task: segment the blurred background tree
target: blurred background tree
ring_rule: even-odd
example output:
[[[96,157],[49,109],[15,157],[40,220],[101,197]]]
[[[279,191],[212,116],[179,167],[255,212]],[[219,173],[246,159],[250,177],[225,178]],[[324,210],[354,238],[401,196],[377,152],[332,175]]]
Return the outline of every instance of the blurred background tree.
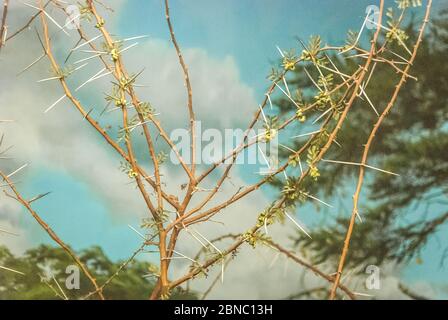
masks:
[[[48,300],[65,298],[64,293],[68,299],[79,299],[84,297],[94,290],[92,285],[81,271],[79,289],[67,290],[65,283],[70,274],[66,274],[66,267],[73,264],[72,259],[62,249],[46,245],[41,245],[36,248],[29,249],[20,257],[14,256],[6,247],[0,246],[0,265],[22,272],[22,274],[4,270],[0,273],[0,300],[10,299],[14,300],[43,299]],[[154,271],[154,266],[148,262],[133,260],[104,288],[104,294],[110,299],[126,299],[131,300],[148,299],[148,294],[154,286],[154,277],[149,277]],[[112,262],[99,247],[91,247],[80,252],[79,257],[88,267],[99,283],[103,283],[111,277],[125,261]],[[197,297],[192,293],[187,293],[179,290],[173,293],[171,299],[194,299]],[[59,289],[58,285],[62,288],[63,292]],[[91,298],[97,298],[94,294]]]
[[[448,134],[447,130],[448,104],[448,66],[446,62],[448,41],[448,11],[444,10],[435,19],[423,42],[411,73],[417,77],[418,81],[409,78],[399,95],[399,99],[377,134],[370,152],[368,164],[399,174],[399,177],[368,170],[369,176],[363,194],[361,215],[363,223],[357,222],[352,238],[346,265],[346,269],[372,264],[379,265],[386,263],[405,263],[414,258],[421,263],[419,253],[428,241],[448,220],[447,194],[448,188]],[[318,184],[307,184],[304,188],[323,198],[344,199],[350,203],[350,209],[341,210],[338,219],[312,230],[312,239],[299,232],[293,241],[315,264],[326,262],[335,266],[340,256],[350,216],[352,195],[359,170],[358,166],[329,163],[319,166],[320,175]],[[367,99],[358,100],[349,115],[349,121],[345,123],[337,138],[341,145],[332,147],[325,159],[359,163],[365,143],[377,116]],[[380,114],[391,97],[391,89],[402,75],[389,65],[377,62],[375,71],[366,91],[373,104]],[[303,105],[315,100],[312,89],[314,85],[306,73],[315,79],[319,78],[318,71],[301,67],[294,70],[294,76],[288,80],[290,88],[302,88],[296,95]],[[360,52],[354,51],[352,59],[341,60],[337,55],[330,57],[340,70],[355,69],[362,63],[363,58],[359,57]],[[297,109],[287,98],[281,98],[275,103],[285,116],[291,116]],[[394,42],[390,55],[397,62],[407,54],[403,47]],[[407,43],[416,43],[416,25],[410,20],[405,31],[409,38]],[[283,182],[280,178],[272,183],[281,190]],[[289,156],[286,151],[281,157]],[[297,150],[298,142],[292,149]],[[320,114],[306,115],[313,117]],[[305,132],[313,129],[307,127]],[[349,38],[357,35],[352,33]]]

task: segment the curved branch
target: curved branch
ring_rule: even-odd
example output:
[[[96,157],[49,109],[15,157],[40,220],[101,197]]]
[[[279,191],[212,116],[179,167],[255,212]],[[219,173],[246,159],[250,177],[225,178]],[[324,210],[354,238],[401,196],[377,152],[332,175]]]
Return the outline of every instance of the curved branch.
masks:
[[[70,256],[81,269],[86,276],[95,288],[98,295],[103,301],[105,298],[102,293],[102,289],[97,285],[96,280],[84,264],[70,248],[48,225],[39,215],[37,212],[32,209],[30,202],[23,198],[7,175],[0,171],[0,177],[4,180],[15,195],[15,199],[27,209],[27,210],[38,223],[55,242]]]
[[[365,145],[360,168],[357,186],[353,198],[353,208],[351,217],[344,242],[344,244],[338,266],[337,275],[330,294],[330,299],[334,299],[336,294],[337,287],[340,280],[348,251],[351,237],[354,227],[358,210],[358,202],[364,179],[365,167],[368,157],[369,151],[376,133],[389,112],[393,107],[398,97],[399,92],[406,81],[408,73],[416,57],[420,45],[422,41],[425,28],[429,20],[432,2],[432,0],[428,0],[425,17],[422,25],[420,29],[419,35],[409,62],[404,70],[401,78],[395,89],[393,94],[387,106],[375,124],[371,132]],[[380,28],[381,25],[381,15],[378,24]]]

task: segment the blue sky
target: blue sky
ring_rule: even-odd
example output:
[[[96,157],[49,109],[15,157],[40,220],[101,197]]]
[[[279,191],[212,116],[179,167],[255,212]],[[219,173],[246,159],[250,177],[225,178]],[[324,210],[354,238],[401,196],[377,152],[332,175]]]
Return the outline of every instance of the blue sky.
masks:
[[[234,58],[243,82],[254,89],[259,101],[268,83],[265,78],[273,62],[279,57],[275,45],[285,49],[299,48],[295,36],[307,40],[311,34],[320,34],[324,40],[334,43],[343,43],[348,29],[358,30],[365,16],[365,8],[373,1],[365,0],[324,0],[320,1],[304,0],[285,0],[281,1],[263,0],[231,0],[221,1],[199,0],[180,0],[171,2],[172,17],[178,40],[183,48],[202,48],[213,58],[220,59],[230,56]],[[139,245],[139,238],[117,219],[108,215],[108,210],[91,186],[81,183],[73,176],[44,167],[29,177],[24,190],[26,194],[32,195],[47,190],[54,190],[46,201],[36,202],[36,209],[43,214],[43,218],[70,243],[77,249],[84,248],[93,244],[100,245],[112,259],[124,259]],[[168,41],[169,37],[161,0],[134,0],[127,3],[120,12],[115,13],[119,16],[118,30],[121,36],[131,36],[147,34],[152,38]],[[403,275],[409,280],[424,279],[437,282],[447,273],[438,267],[438,260],[431,258],[440,254],[436,240],[432,240],[423,257],[425,264],[421,265],[412,264]],[[32,238],[39,242],[50,242],[37,227],[30,230]],[[24,226],[34,223],[30,218],[24,218],[20,223]],[[70,195],[76,194],[76,200]]]
[[[190,1],[184,0],[171,2],[171,13],[177,36],[182,45],[188,47],[198,47],[206,49],[209,54],[217,58],[223,58],[229,55],[235,58],[241,73],[242,79],[256,89],[258,93],[262,94],[267,84],[265,78],[273,61],[279,57],[275,45],[285,49],[297,48],[296,36],[306,40],[310,35],[319,34],[330,41],[340,43],[345,41],[345,35],[348,29],[357,30],[365,17],[365,8],[372,2],[365,0],[325,0],[316,2],[312,0],[286,0],[282,1],[262,0],[255,1],[245,0],[212,1],[204,0]],[[126,6],[121,14],[120,30],[129,35],[147,33],[152,37],[169,40],[169,36],[164,15],[162,1],[156,0],[134,1],[132,5]]]

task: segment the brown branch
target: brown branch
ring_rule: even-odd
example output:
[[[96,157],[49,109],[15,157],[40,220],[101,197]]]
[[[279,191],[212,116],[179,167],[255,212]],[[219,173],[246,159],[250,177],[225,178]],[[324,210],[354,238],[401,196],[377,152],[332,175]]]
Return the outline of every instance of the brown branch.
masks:
[[[129,96],[142,126],[150,157],[154,165],[155,181],[150,178],[137,163],[128,124],[129,116],[126,103],[120,103],[125,134],[125,151],[120,147],[84,109],[82,105],[72,94],[63,75],[58,78],[64,90],[65,95],[80,112],[94,129],[100,133],[104,138],[131,166],[135,180],[149,210],[155,219],[157,226],[158,245],[160,253],[160,276],[150,298],[166,297],[170,289],[194,277],[200,270],[196,269],[176,281],[170,282],[168,278],[169,265],[181,230],[191,224],[206,221],[226,207],[236,202],[259,188],[279,173],[284,172],[289,166],[289,160],[273,173],[254,184],[240,189],[229,199],[205,211],[200,212],[214,197],[227,179],[238,155],[244,150],[259,140],[249,141],[249,134],[259,120],[260,116],[268,101],[268,96],[274,92],[278,82],[282,80],[289,69],[285,69],[269,88],[260,109],[258,109],[245,134],[242,142],[232,153],[210,167],[196,179],[195,115],[193,109],[193,98],[189,72],[174,33],[174,29],[171,21],[168,0],[165,0],[165,13],[169,31],[184,77],[184,83],[187,90],[188,100],[187,104],[190,124],[191,138],[190,150],[192,162],[190,167],[185,163],[173,142],[153,115],[145,116],[140,108],[141,104],[131,84],[125,86],[121,85],[122,81],[129,78],[119,53],[113,59],[113,68],[100,54],[99,58],[119,83],[118,90],[120,101],[124,101]],[[302,172],[296,183],[297,188],[309,174],[311,165],[316,165],[331,147],[349,112],[355,101],[360,95],[359,91],[368,73],[372,62],[388,63],[403,75],[403,84],[408,76],[408,67],[403,71],[393,62],[378,56],[384,51],[387,41],[378,51],[376,48],[385,0],[381,0],[380,22],[372,40],[370,51],[366,51],[366,63],[346,79],[342,78],[343,82],[325,93],[330,95],[345,86],[348,88],[337,103],[342,110],[338,109],[339,119],[331,121],[336,110],[331,111],[326,117],[320,132],[329,132],[328,139],[306,171]],[[147,118],[154,125],[163,139],[175,153],[190,181],[184,199],[180,203],[162,190],[160,170],[154,143],[147,124]],[[211,190],[192,210],[188,208],[191,200],[200,182],[229,158],[233,159]],[[116,42],[104,26],[104,20],[97,12],[93,0],[86,1],[109,50],[117,49]],[[353,299],[340,283],[340,272],[334,278],[324,274],[280,246],[276,248],[298,263],[313,271],[318,275],[333,283],[333,288],[340,288]],[[59,76],[60,68],[52,53],[47,23],[43,13],[42,0],[39,0],[45,39],[44,49],[50,60],[53,69]],[[177,219],[165,227],[162,217],[164,199],[176,209]],[[205,267],[210,266],[224,258],[225,255],[235,252],[245,240],[239,239],[223,253],[206,261]],[[157,192],[157,209],[153,204],[145,187],[144,180]],[[292,153],[298,156],[307,150],[319,133],[313,135],[299,150]],[[292,123],[296,117],[292,117],[281,124],[278,130],[282,130]],[[275,207],[279,208],[285,205],[287,198],[284,196],[275,203]],[[306,106],[303,111],[315,110],[317,102]],[[341,50],[341,47],[323,47],[319,52],[326,50]],[[77,28],[81,39],[88,41],[81,28]],[[109,280],[90,295],[100,292]],[[256,233],[260,228],[256,226],[250,230]],[[318,68],[316,60],[312,57],[311,62]],[[94,43],[88,43],[96,52]],[[333,132],[327,131],[329,126]]]
[[[0,171],[0,177],[7,183],[9,187],[15,195],[14,199],[24,206],[31,215],[37,222],[56,243],[68,254],[81,269],[86,276],[95,288],[98,295],[103,301],[105,299],[101,289],[98,286],[94,277],[89,271],[87,267],[84,264],[70,248],[49,226],[39,215],[37,212],[32,209],[30,202],[23,198],[7,175]]]
[[[417,55],[418,49],[422,41],[425,28],[429,20],[432,2],[432,0],[428,0],[425,17],[416,43],[411,57],[407,65],[399,82],[396,87],[392,96],[387,106],[375,124],[364,147],[357,186],[353,198],[353,208],[351,217],[344,242],[344,244],[339,262],[336,276],[336,280],[334,283],[330,293],[330,299],[334,299],[336,294],[337,286],[340,280],[348,251],[351,237],[358,212],[358,202],[364,179],[365,167],[368,157],[369,151],[376,133],[389,112],[393,107],[398,97],[399,92],[406,81],[408,73]],[[378,25],[381,26],[381,13],[380,15]]]
[[[89,114],[89,112],[86,112],[79,101],[73,96],[64,78],[62,76],[59,80],[63,88],[64,92],[66,96],[78,110],[81,114],[87,121],[97,132],[101,134],[108,144],[117,152],[118,152],[123,159],[130,163],[131,160],[129,156],[107,133]],[[49,38],[44,48],[45,54],[50,55],[49,59],[51,63],[54,70],[57,71],[60,69],[58,64],[52,54]],[[137,165],[134,165],[137,171],[153,188],[157,189],[157,182],[154,182],[144,170],[144,169]],[[162,193],[163,198],[171,205],[177,209],[179,205],[177,201],[171,196],[163,192]],[[109,68],[111,67],[106,65],[107,67]]]
[[[291,259],[300,265],[311,271],[318,276],[326,280],[331,283],[336,283],[335,278],[324,273],[314,266],[298,257],[291,252],[279,245],[269,240],[263,240]],[[345,286],[339,283],[336,285],[353,300],[357,300],[355,294]]]
[[[194,179],[195,173],[195,169],[196,163],[195,156],[196,158],[195,151],[196,151],[195,116],[193,108],[193,99],[192,88],[188,68],[185,62],[179,46],[175,36],[173,26],[171,21],[170,14],[169,1],[165,0],[165,13],[171,39],[177,54],[180,66],[181,66],[184,76],[184,83],[187,90],[188,102],[188,109],[190,125],[191,135],[191,146],[190,144],[191,152],[191,170]],[[194,186],[196,183],[195,179],[190,183]]]
[[[159,210],[156,210],[152,205],[148,195],[145,190],[143,185],[141,182],[139,173],[135,178],[138,185],[150,211],[153,215],[157,224],[159,236],[160,268],[160,279],[162,287],[162,294],[165,294],[168,287],[168,264],[166,246],[166,233],[164,229],[161,215],[164,213],[160,211],[162,202],[161,195],[160,176],[157,168],[158,181],[157,186],[157,190],[159,197]],[[118,56],[115,60],[115,72],[118,79],[122,79],[124,75],[124,68],[121,60],[121,56]],[[126,134],[125,139],[132,167],[136,168],[135,160],[133,153],[132,145],[130,135]],[[109,48],[114,48],[113,41],[109,34],[105,29],[102,23],[99,26]],[[127,110],[126,105],[122,105],[123,121],[125,133],[128,133],[127,120]],[[88,0],[88,4],[90,9],[98,21],[102,21],[97,12],[92,0]],[[156,169],[158,166],[151,139],[148,141],[149,147],[154,163]],[[125,90],[121,88],[120,91],[122,101],[125,100]],[[143,116],[140,121],[144,121]]]
[[[169,146],[176,155],[181,165],[191,180],[195,180],[192,173],[179,153],[175,145],[166,132],[162,127],[160,123],[151,113],[148,117],[157,129],[160,135]],[[92,0],[88,0],[89,8],[95,17],[97,23],[99,27],[99,29],[103,35],[109,48],[114,48],[113,44],[114,42],[110,34],[104,26],[104,20],[100,17]],[[140,101],[136,96],[134,90],[130,84],[128,87],[128,92],[132,99],[132,103],[135,107],[137,111],[144,130],[147,126],[139,110]],[[127,73],[121,61],[121,58],[119,58],[119,64],[123,74],[126,78],[128,77]],[[149,131],[145,132],[146,138],[149,134]],[[120,81],[121,79],[117,80]]]
[[[225,263],[223,269],[215,278],[209,287],[203,294],[200,299],[201,300],[205,300],[207,296],[208,296],[219,281],[220,280],[222,275],[221,274],[226,268],[230,262],[232,260],[228,259]]]
[[[231,157],[232,157],[232,162],[227,166],[218,182],[209,195],[206,196],[204,200],[193,209],[186,214],[189,216],[201,210],[205,205],[209,203],[219,190],[222,185],[228,176],[231,169],[235,162],[237,156],[240,152],[249,147],[259,142],[258,138],[254,140],[249,142],[237,148],[229,155],[223,158],[219,163],[223,163]],[[329,94],[333,93],[345,86],[347,86],[349,91],[352,85],[348,83],[353,80],[361,69],[358,69],[350,78],[344,81],[333,89],[329,91]],[[279,132],[295,121],[298,118],[294,115],[282,123],[277,130]],[[284,171],[290,165],[288,164],[284,166],[268,177],[270,178]],[[317,106],[317,102],[316,102],[305,108],[304,107],[304,112],[311,110]],[[328,121],[325,121],[323,126],[321,127],[320,132],[323,130],[328,123]],[[258,186],[259,187],[267,181],[264,178]],[[296,156],[301,154],[303,150],[301,150],[295,153]],[[311,138],[311,141],[315,136],[314,134]],[[210,213],[213,209],[207,211]]]
[[[171,199],[165,194],[161,188],[161,183],[159,166],[155,152],[155,148],[147,125],[146,126],[145,120],[139,108],[140,103],[138,101],[134,92],[132,85],[129,85],[126,89],[128,93],[132,98],[133,104],[136,109],[138,113],[139,119],[142,124],[144,133],[146,139],[149,152],[154,165],[154,169],[155,183],[150,183],[152,187],[156,190],[158,199],[158,210],[163,212],[163,198],[170,201]],[[78,33],[80,36],[81,40],[87,41],[89,45],[94,51],[98,51],[94,43],[88,40],[88,39],[80,25],[77,29]],[[99,58],[107,70],[111,72],[114,76],[117,81],[120,82],[120,80],[114,70],[106,61],[103,56],[99,56]],[[144,178],[147,176],[145,172],[139,172]],[[63,9],[61,10],[67,15],[69,15]],[[123,66],[121,65],[121,69],[124,70]],[[177,203],[176,206],[172,206],[177,209]],[[107,39],[111,39],[108,36]]]
[[[257,183],[254,184],[248,187],[234,195],[228,200],[189,219],[186,219],[193,214],[195,209],[176,220],[173,224],[181,222],[185,220],[185,224],[188,225],[196,222],[206,217],[210,218],[211,217],[218,212],[258,189],[269,181],[274,177],[288,168],[291,163],[287,162],[280,167],[274,172],[268,175]],[[317,133],[312,135],[309,139],[295,154],[300,156],[310,145],[317,135]],[[300,183],[309,173],[310,169],[308,168],[301,176],[298,183]],[[322,126],[323,129],[329,122],[330,118],[329,116]]]
[[[240,235],[228,234],[230,235],[225,235],[218,238],[211,242],[214,242],[229,238],[235,238],[238,240],[225,251],[224,250],[222,256],[218,255],[208,260],[199,268],[195,269],[181,278],[172,282],[171,284],[171,288],[174,288],[191,279],[198,275],[202,270],[206,269],[225,257],[226,256],[236,251],[245,242]],[[316,275],[332,283],[334,282],[334,278],[324,273],[314,266],[298,257],[291,252],[271,240],[262,239],[267,245],[272,247],[284,254],[295,262],[307,269],[311,271]],[[345,293],[353,300],[357,299],[356,298],[355,294],[349,289],[345,286],[339,283],[339,288]]]
[[[89,293],[84,297],[83,296],[82,300],[85,300],[89,298],[100,290],[103,291],[105,287],[111,283],[113,279],[117,277],[121,271],[127,267],[136,257],[139,253],[143,251],[145,246],[148,244],[145,242],[124,262],[119,267],[112,276],[111,276],[96,290]]]
[[[287,74],[289,70],[284,70],[277,80],[274,80],[265,93],[265,97],[262,102],[260,106],[255,113],[253,118],[250,123],[243,137],[241,144],[234,149],[230,154],[225,156],[221,159],[213,164],[205,171],[198,177],[197,181],[200,182],[213,172],[217,168],[227,160],[236,157],[238,153],[244,150],[252,144],[247,142],[248,136],[250,132],[255,126],[259,119],[261,114],[261,110],[265,108],[269,100],[268,96],[272,95],[277,87],[278,82],[282,80]],[[328,93],[330,94],[335,92],[345,85],[347,85],[352,79],[359,71],[359,70],[354,73],[350,79],[348,79],[339,85]],[[296,116],[292,117],[279,126],[279,131],[285,128],[295,120]],[[319,50],[319,52],[323,52],[333,50],[339,50],[339,47],[324,47]],[[317,102],[316,102],[308,106],[303,109],[303,113],[309,111],[313,109],[317,106]],[[295,61],[295,65],[303,61],[303,59],[298,59]],[[229,164],[230,167],[233,164]]]
[[[55,73],[58,73],[60,69],[58,64],[52,52],[47,21],[43,12],[43,7],[42,0],[39,0],[40,9],[41,15],[41,20],[43,28],[44,38],[44,49],[50,61],[52,67]],[[119,148],[117,144],[105,133],[105,131],[100,128],[97,122],[92,120],[89,115],[89,114],[84,111],[79,101],[74,98],[71,93],[70,89],[69,89],[63,76],[60,76],[59,80],[63,87],[65,94],[78,108],[84,115],[87,120],[106,138],[111,145],[115,145]],[[150,211],[155,213],[155,210],[152,205],[148,195],[147,195],[143,185],[139,179],[140,175],[136,175],[136,180],[140,190]],[[129,151],[129,155],[127,155],[120,149],[129,161],[135,170],[135,171],[139,170],[135,167],[135,162],[133,158],[132,149]]]
[[[367,74],[374,55],[377,41],[380,31],[380,27],[378,27],[372,40],[369,57],[367,60],[355,82],[355,87],[351,96],[335,128],[332,133],[331,133],[327,142],[313,162],[316,163],[321,160],[332,144],[346,117],[357,96],[363,80]],[[226,207],[230,204],[233,203],[254,190],[258,189],[265,181],[262,181],[246,189],[229,200],[213,209],[191,219],[191,221],[186,221],[187,224],[203,218],[203,217],[218,211]],[[237,249],[243,241],[241,240],[237,242],[226,251],[227,254]],[[182,278],[172,283],[174,284],[185,281],[197,274],[190,274],[191,275]],[[220,259],[220,257],[216,257],[211,259],[206,263],[206,267],[214,263]],[[310,171],[309,169],[302,174],[298,182],[299,185]],[[286,200],[284,196],[277,204],[277,208],[282,206]],[[289,165],[287,163],[274,174],[281,172]],[[384,4],[384,0],[381,0],[381,5],[380,12],[383,13]],[[255,227],[251,230],[255,232],[259,229]]]
[[[27,29],[36,18],[39,17],[40,13],[40,11],[39,11],[31,17],[28,21],[27,23],[17,30],[7,37],[5,40],[8,41],[15,37],[22,32]],[[51,0],[48,0],[43,7],[44,8],[46,8],[51,2]]]

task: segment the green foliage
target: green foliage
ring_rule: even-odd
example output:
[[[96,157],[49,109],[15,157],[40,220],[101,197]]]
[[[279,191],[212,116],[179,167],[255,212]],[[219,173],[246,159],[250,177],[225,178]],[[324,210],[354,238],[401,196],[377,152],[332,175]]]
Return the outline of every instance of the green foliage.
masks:
[[[294,71],[297,60],[294,50],[292,50],[288,52],[283,52],[284,56],[283,60],[282,65],[286,72],[287,71]]]
[[[409,37],[404,30],[400,29],[399,26],[401,22],[401,19],[395,17],[394,12],[392,8],[389,8],[386,14],[389,19],[388,18],[387,24],[389,28],[389,30],[386,35],[387,40],[396,40],[399,45],[404,45],[405,41],[409,39]]]
[[[307,47],[303,45],[305,47],[303,51],[301,56],[301,60],[307,61],[311,60],[315,60],[318,54],[321,47],[321,40],[320,36],[312,36],[310,39],[309,45]]]
[[[267,142],[272,141],[270,140],[274,139],[278,132],[278,117],[276,116],[267,116],[266,118],[266,122],[263,126],[264,129],[266,130],[264,136],[264,140]]]
[[[446,62],[448,47],[448,10],[432,22],[433,26],[424,39],[411,72],[419,81],[408,79],[400,94],[399,99],[377,133],[369,154],[369,164],[399,174],[399,177],[368,170],[364,191],[367,197],[361,203],[360,213],[364,222],[356,225],[350,246],[347,268],[372,263],[396,262],[401,263],[415,258],[420,261],[420,252],[429,238],[439,230],[448,219],[447,210],[440,206],[447,203],[448,185],[448,136],[447,130],[448,112],[448,66]],[[349,119],[340,130],[337,138],[341,145],[330,149],[324,158],[359,163],[367,137],[378,118],[366,101],[357,100],[349,114]],[[313,231],[312,241],[298,232],[295,243],[307,252],[315,263],[339,259],[348,223],[350,209],[345,208],[340,217]],[[319,167],[319,184],[306,184],[306,190],[321,197],[343,197],[350,202],[356,180],[359,170],[356,166],[333,164],[326,164]],[[391,66],[378,63],[366,91],[380,113],[390,98],[394,87],[401,76]],[[388,35],[394,41],[389,44],[389,50],[403,56],[408,55],[397,37],[402,41],[408,38],[409,45],[416,42],[415,24],[411,24],[396,35]],[[312,94],[315,87],[298,67],[290,83]],[[330,58],[346,73],[350,74],[362,60],[352,59],[343,60],[335,56]],[[297,107],[285,98],[277,102],[279,109],[285,114],[296,112]],[[275,185],[292,199],[296,194],[294,187],[284,186],[276,181]],[[316,150],[308,148],[308,162],[312,164]],[[401,8],[420,4],[416,2],[400,1]],[[389,28],[398,22],[390,12]],[[357,37],[351,32],[348,43],[353,43]],[[391,53],[389,58],[397,61],[398,57]],[[325,93],[320,93],[319,100],[325,97]],[[297,143],[292,149],[296,150],[301,145]],[[310,94],[303,99],[314,99]],[[317,78],[319,73],[315,72],[311,76]],[[289,157],[290,153],[281,156]],[[329,137],[322,135],[324,140]]]
[[[399,9],[404,9],[408,8],[412,6],[413,7],[421,6],[422,5],[422,1],[420,0],[397,0],[396,2],[398,6]]]
[[[349,30],[347,36],[346,43],[346,47],[345,45],[344,50],[354,47],[357,43],[359,34],[359,32],[355,32],[351,30]]]
[[[6,247],[0,246],[0,265],[25,273],[23,275],[0,269],[0,300],[33,299],[60,299],[55,292],[62,295],[55,281],[60,285],[69,299],[80,299],[95,290],[89,280],[80,271],[80,289],[67,290],[64,282],[69,274],[65,273],[67,266],[74,264],[73,260],[61,249],[45,245],[41,245],[35,248],[27,250],[21,257],[14,256]],[[154,270],[154,265],[148,262],[134,260],[123,270],[118,274],[104,290],[104,294],[107,299],[147,299],[154,286],[154,280],[145,276]],[[100,247],[91,247],[80,252],[79,257],[87,266],[100,285],[112,276],[118,269],[124,261],[113,262],[107,257]],[[195,299],[195,294],[176,291],[172,293],[171,298]],[[90,299],[97,299],[95,295]]]

